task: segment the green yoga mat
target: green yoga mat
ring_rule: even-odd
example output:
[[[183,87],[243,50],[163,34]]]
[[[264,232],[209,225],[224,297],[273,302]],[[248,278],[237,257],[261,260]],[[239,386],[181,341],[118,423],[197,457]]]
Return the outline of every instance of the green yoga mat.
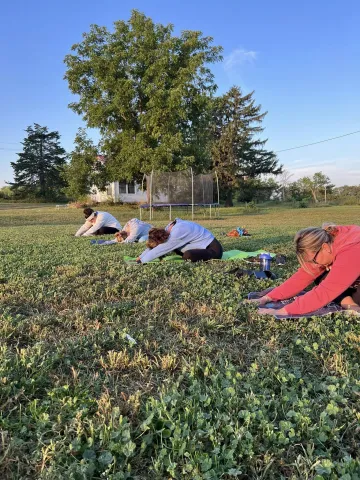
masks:
[[[269,253],[265,250],[259,250],[251,252],[242,251],[238,250],[230,250],[232,251],[228,251],[224,252],[221,260],[228,260],[245,259],[251,257],[255,257],[260,254],[265,253]],[[277,254],[271,253],[269,254],[273,257]]]
[[[266,250],[259,250],[251,252],[242,251],[238,250],[233,250],[224,252],[221,260],[227,261],[231,260],[244,259],[251,257],[254,257],[262,253],[268,253]],[[171,255],[163,257],[162,261],[172,261],[183,262],[182,257],[178,255]],[[124,261],[128,263],[135,263],[137,257],[124,256]],[[157,258],[148,263],[159,262],[161,259]],[[274,253],[270,253],[273,258],[275,255]]]

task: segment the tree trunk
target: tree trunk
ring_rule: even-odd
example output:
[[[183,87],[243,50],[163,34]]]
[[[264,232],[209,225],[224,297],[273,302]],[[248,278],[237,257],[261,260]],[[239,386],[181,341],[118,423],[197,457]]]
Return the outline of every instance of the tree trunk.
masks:
[[[40,141],[39,162],[39,177],[40,193],[41,197],[45,197],[46,195],[46,184],[44,168],[43,149],[43,140],[41,137]]]
[[[318,200],[316,196],[316,192],[315,190],[311,190],[312,195],[315,203],[318,203]]]
[[[233,200],[232,189],[230,189],[227,191],[225,203],[225,207],[233,207]]]

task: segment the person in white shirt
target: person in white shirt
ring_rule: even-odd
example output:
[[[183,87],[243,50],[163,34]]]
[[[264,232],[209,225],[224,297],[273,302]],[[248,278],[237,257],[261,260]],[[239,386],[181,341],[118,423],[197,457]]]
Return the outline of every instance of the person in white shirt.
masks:
[[[222,246],[209,230],[194,222],[182,220],[177,218],[164,229],[160,228],[154,228],[149,231],[149,238],[147,242],[148,249],[143,252],[136,260],[140,263],[146,263],[151,261],[173,251],[181,256],[185,260],[189,260],[193,262],[202,261],[207,261],[213,259],[221,259],[223,252]]]
[[[75,237],[84,236],[115,234],[121,230],[121,226],[117,219],[108,212],[96,211],[90,208],[85,208],[83,212],[86,220],[85,224],[76,232]]]
[[[136,218],[133,218],[127,222],[124,227],[121,233],[125,232],[126,235],[123,241],[125,243],[144,242],[148,240],[148,234],[150,229],[154,227],[150,224],[140,220]]]
[[[133,218],[126,223],[123,229],[115,234],[116,239],[107,241],[99,240],[100,241],[92,240],[93,244],[105,246],[120,243],[125,243],[144,242],[148,240],[148,233],[151,228],[153,228],[151,224],[142,221],[136,218]]]

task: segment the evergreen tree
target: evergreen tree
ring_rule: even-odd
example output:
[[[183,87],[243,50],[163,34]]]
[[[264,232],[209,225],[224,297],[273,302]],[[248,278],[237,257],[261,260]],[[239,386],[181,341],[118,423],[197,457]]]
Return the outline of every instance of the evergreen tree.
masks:
[[[75,112],[82,115],[88,127],[99,128],[102,138],[102,149],[107,158],[107,168],[108,180],[126,179],[130,180],[143,173],[149,173],[152,169],[165,171],[182,169],[194,166],[197,171],[210,168],[207,133],[208,125],[209,100],[216,88],[212,74],[207,65],[220,59],[221,47],[211,46],[212,39],[196,31],[183,31],[180,36],[173,36],[173,26],[157,24],[140,12],[134,10],[129,21],[116,21],[112,33],[104,27],[93,25],[88,33],[84,33],[82,42],[71,47],[74,53],[66,56],[65,61],[67,68],[65,77],[72,93],[78,95],[79,100],[69,105]]]
[[[262,174],[280,174],[282,169],[278,164],[276,156],[273,152],[268,151],[264,148],[267,140],[259,140],[256,136],[264,130],[261,124],[267,112],[261,114],[261,105],[256,105],[253,97],[254,91],[244,96],[240,88],[235,86],[230,89],[226,94],[213,100],[212,119],[213,140],[212,151],[212,159],[213,167],[217,172],[223,194],[226,198],[226,205],[231,207],[234,189],[239,186],[241,181],[246,181],[247,178],[253,179],[258,177]]]
[[[34,126],[30,126],[26,129],[27,135],[23,142],[23,152],[17,154],[19,158],[16,162],[10,162],[14,172],[14,182],[10,183],[15,194],[22,197],[27,197],[40,198],[44,200],[55,200],[61,196],[62,190],[66,184],[63,178],[63,172],[66,161],[66,152],[60,145],[60,136],[57,131],[49,132],[47,127],[42,127],[35,123]]]

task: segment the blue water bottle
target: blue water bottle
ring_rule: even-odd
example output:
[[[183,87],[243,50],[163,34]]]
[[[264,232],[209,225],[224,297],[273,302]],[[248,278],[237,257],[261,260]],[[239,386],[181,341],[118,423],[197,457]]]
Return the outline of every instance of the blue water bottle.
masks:
[[[272,258],[270,254],[268,253],[264,253],[259,255],[260,265],[260,270],[263,271],[270,271],[270,267]]]

